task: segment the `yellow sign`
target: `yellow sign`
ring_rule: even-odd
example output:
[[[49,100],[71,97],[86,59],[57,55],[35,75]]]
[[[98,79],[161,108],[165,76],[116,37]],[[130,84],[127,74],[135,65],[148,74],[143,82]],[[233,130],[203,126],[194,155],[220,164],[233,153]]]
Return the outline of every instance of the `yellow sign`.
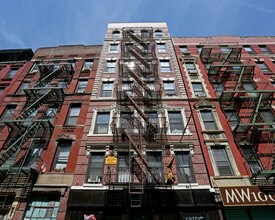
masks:
[[[117,163],[117,158],[114,156],[107,156],[105,159],[105,164],[108,165],[116,165]]]

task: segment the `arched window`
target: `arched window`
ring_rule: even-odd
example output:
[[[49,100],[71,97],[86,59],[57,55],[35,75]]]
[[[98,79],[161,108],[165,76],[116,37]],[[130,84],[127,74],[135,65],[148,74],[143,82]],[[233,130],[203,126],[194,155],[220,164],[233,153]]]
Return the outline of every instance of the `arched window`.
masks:
[[[112,37],[115,38],[121,37],[120,36],[120,31],[113,31],[112,33]]]
[[[155,33],[155,37],[162,37],[163,36],[163,32],[160,30],[156,30]]]

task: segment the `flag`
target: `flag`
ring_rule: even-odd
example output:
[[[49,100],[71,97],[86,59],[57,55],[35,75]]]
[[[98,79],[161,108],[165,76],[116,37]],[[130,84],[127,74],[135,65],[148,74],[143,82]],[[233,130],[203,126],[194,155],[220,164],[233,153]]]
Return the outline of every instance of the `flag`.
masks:
[[[46,164],[45,163],[41,165],[40,169],[42,174],[46,172]]]

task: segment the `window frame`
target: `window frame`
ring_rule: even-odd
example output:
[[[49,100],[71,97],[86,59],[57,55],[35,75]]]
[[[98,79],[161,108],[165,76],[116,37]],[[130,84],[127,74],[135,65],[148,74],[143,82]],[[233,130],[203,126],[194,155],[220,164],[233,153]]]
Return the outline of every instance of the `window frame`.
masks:
[[[258,45],[261,50],[263,54],[272,54],[272,52],[268,46],[266,45]]]
[[[97,112],[95,119],[93,134],[100,135],[109,134],[110,126],[110,121],[111,117],[110,112]],[[104,122],[100,123],[98,122],[100,116],[101,118],[101,115],[108,115],[108,121],[103,123]],[[106,126],[106,128],[103,128],[107,131],[105,132],[100,132],[98,131],[100,126]]]
[[[198,97],[205,97],[207,96],[204,88],[202,83],[200,82],[191,82],[192,88],[195,96]],[[198,86],[199,84],[199,88]]]
[[[7,105],[5,108],[5,109],[1,115],[0,119],[1,121],[5,120],[9,120],[10,119],[13,114],[14,116],[15,110],[16,112],[17,105],[11,104],[12,105]]]
[[[217,170],[219,174],[219,176],[233,176],[234,174],[234,172],[232,164],[228,156],[228,153],[226,149],[226,146],[222,146],[218,145],[219,146],[214,145],[212,147],[211,145],[211,150],[215,163]],[[222,154],[224,160],[218,159],[218,156],[222,156],[217,154],[220,153],[217,151],[222,151],[223,156]],[[227,173],[221,170],[226,168],[221,168],[226,166],[227,167],[226,170],[227,168],[230,172],[231,173]],[[223,166],[221,166],[222,164]]]
[[[174,97],[172,96],[177,96],[176,85],[175,86],[175,81],[167,80],[163,80],[163,85],[165,96]],[[172,87],[170,86],[168,85],[172,85]]]
[[[110,73],[115,73],[116,71],[116,65],[117,61],[115,60],[106,60],[106,68],[105,72]]]
[[[171,134],[182,134],[185,128],[185,124],[183,119],[182,112],[180,111],[167,111],[169,126],[170,135]],[[173,118],[173,115],[177,115],[177,117],[175,118]],[[180,127],[182,129],[177,129]]]
[[[23,81],[22,83],[21,81],[21,84],[16,93],[18,95],[25,95],[24,90],[25,89],[29,88],[30,84],[30,82]]]
[[[160,72],[163,72],[161,73],[166,72],[172,72],[171,63],[170,65],[170,60],[168,59],[163,59],[159,60],[160,64]]]
[[[83,63],[82,70],[80,71],[91,71],[93,67],[94,61],[94,59],[85,59]]]
[[[79,116],[81,111],[81,104],[77,103],[73,104],[72,103],[69,107],[68,112],[66,118],[65,124],[63,125],[68,126],[76,126],[78,121]],[[72,112],[74,110],[76,110],[76,112]],[[70,122],[72,119],[73,123]],[[73,115],[71,114],[73,113]]]
[[[209,131],[215,130],[219,130],[219,128],[217,124],[217,122],[212,110],[206,109],[202,109],[204,110],[200,110],[200,113],[204,127],[204,129],[208,131],[211,130]],[[206,118],[206,113],[207,113],[209,117],[211,114],[211,118]],[[208,129],[210,128],[216,128],[214,129]],[[209,127],[208,124],[209,124],[211,123],[211,124]]]
[[[17,73],[17,72],[19,69],[19,67],[11,67],[7,74],[4,76],[4,79],[9,80],[13,79],[13,78]]]
[[[266,62],[261,61],[260,62],[256,62],[257,65],[263,74],[270,74],[271,72],[271,70],[269,68],[265,63]]]
[[[146,151],[147,156],[148,160],[148,166],[153,173],[156,174],[159,182],[162,183],[164,182],[164,169],[162,159],[162,152],[160,151]],[[147,181],[150,183],[156,183],[154,179],[148,171],[147,173]]]
[[[156,42],[157,48],[157,52],[160,53],[165,53],[166,51],[166,43],[162,42],[158,42],[157,44]]]
[[[155,30],[154,32],[154,36],[157,37],[163,37],[163,31],[161,30]]]
[[[111,97],[113,96],[114,82],[112,81],[102,81],[101,92],[101,97]]]
[[[104,178],[104,174],[105,156],[105,152],[103,151],[91,151],[90,153],[89,168],[88,166],[87,177],[87,181],[88,183],[101,184]],[[99,162],[98,160],[99,158]]]
[[[117,43],[110,43],[109,46],[109,53],[118,53],[119,44]]]
[[[79,79],[77,84],[76,91],[74,92],[79,93],[85,93],[86,91],[87,86],[88,82],[88,79]],[[84,83],[84,85],[81,84]]]
[[[72,147],[72,140],[59,140],[58,143],[56,151],[55,156],[53,167],[54,170],[66,170],[69,160],[70,155],[70,151]],[[65,156],[61,155],[64,154],[65,154]]]
[[[196,183],[195,175],[194,170],[193,164],[192,162],[192,158],[190,154],[190,151],[175,151],[175,155],[176,165],[177,170],[178,182],[179,184],[192,183]],[[185,174],[189,173],[190,174],[188,179],[187,180],[187,176],[183,176],[182,174],[185,173]],[[185,163],[180,163],[180,159]],[[181,158],[178,157],[181,155]]]

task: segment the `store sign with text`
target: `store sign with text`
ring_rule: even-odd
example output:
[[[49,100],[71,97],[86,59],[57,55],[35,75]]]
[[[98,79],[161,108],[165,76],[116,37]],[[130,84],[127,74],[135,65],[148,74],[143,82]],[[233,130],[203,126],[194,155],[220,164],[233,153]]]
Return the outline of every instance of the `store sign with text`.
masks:
[[[224,206],[246,206],[265,205],[275,205],[275,192],[266,192],[260,191],[259,187],[257,186],[238,186],[234,187],[219,187],[220,192]]]

